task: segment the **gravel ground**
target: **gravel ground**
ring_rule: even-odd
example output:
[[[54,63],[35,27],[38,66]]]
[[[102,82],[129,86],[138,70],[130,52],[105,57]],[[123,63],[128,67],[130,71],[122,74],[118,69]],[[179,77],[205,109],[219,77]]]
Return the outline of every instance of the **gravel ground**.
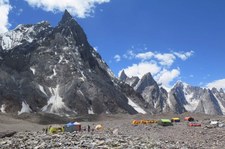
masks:
[[[201,127],[191,127],[187,126],[187,122],[182,121],[179,123],[174,123],[174,125],[165,127],[154,124],[132,126],[131,121],[135,119],[154,119],[178,117],[182,118],[190,114],[187,113],[182,115],[165,114],[163,115],[113,115],[104,115],[98,116],[95,121],[90,121],[81,122],[83,129],[89,124],[93,129],[96,124],[103,124],[104,129],[100,131],[94,131],[91,133],[84,131],[80,132],[57,134],[52,135],[50,134],[46,134],[41,130],[47,126],[27,121],[10,118],[6,115],[0,115],[0,132],[4,132],[10,130],[18,131],[14,136],[2,138],[0,140],[0,148],[34,148],[38,149],[45,148],[99,148],[105,149],[109,148],[148,148],[165,149],[169,148],[173,149],[176,148],[191,149],[195,148],[197,149],[201,148],[212,149],[221,149],[225,147],[225,127],[209,127],[210,120],[218,120],[221,122],[225,122],[225,118],[221,116],[213,116],[196,114],[192,116],[199,121],[202,125]]]

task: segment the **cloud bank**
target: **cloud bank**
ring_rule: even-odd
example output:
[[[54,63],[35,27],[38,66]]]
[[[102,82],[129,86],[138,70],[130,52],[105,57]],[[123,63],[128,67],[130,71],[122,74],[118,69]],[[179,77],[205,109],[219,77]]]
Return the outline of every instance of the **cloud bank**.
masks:
[[[153,75],[158,74],[161,69],[156,63],[152,62],[141,62],[137,64],[133,64],[132,66],[128,66],[128,67],[124,69],[126,74],[128,74],[126,75],[130,77],[134,76],[138,76],[140,78],[144,75],[149,72],[153,73],[151,74]],[[119,73],[119,75],[122,71],[122,70]]]
[[[4,32],[8,31],[8,26],[10,25],[8,21],[8,16],[11,9],[12,8],[10,4],[9,5],[9,0],[0,0],[0,17],[1,15],[0,20],[0,33],[4,33]]]
[[[101,4],[110,2],[110,0],[25,0],[30,6],[40,8],[46,11],[57,12],[62,12],[66,9],[74,16],[76,16],[80,18],[85,18],[93,14],[95,8],[97,4]]]
[[[212,89],[214,87],[218,89],[219,89],[223,88],[221,89],[225,90],[225,79],[219,79],[221,80],[216,80],[212,82],[207,84],[206,87]]]
[[[172,52],[164,53],[148,51],[143,53],[136,53],[132,50],[128,50],[126,54],[123,54],[123,57],[119,57],[129,60],[136,60],[140,61],[136,63],[123,69],[127,75],[127,76],[131,77],[133,76],[137,76],[140,78],[147,73],[150,72],[153,76],[156,81],[161,84],[166,88],[170,88],[171,87],[170,83],[175,79],[179,77],[181,72],[180,68],[171,68],[177,59],[182,59],[180,60],[185,61],[189,58],[194,54],[194,51],[182,52]],[[118,75],[123,71],[121,69]],[[116,55],[117,58],[120,55]]]

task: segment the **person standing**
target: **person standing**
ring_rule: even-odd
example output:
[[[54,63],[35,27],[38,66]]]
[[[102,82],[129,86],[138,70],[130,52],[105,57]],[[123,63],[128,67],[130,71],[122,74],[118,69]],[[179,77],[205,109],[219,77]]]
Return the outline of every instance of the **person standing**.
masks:
[[[90,125],[88,125],[88,132],[90,132]]]

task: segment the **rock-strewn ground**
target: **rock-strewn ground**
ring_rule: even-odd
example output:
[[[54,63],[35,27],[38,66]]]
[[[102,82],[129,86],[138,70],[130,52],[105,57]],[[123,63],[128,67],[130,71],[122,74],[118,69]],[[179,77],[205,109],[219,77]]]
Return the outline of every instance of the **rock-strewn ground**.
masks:
[[[191,149],[195,148],[220,149],[225,147],[225,127],[208,128],[210,120],[219,120],[224,123],[225,118],[221,116],[193,115],[198,121],[202,123],[202,127],[189,127],[186,122],[182,121],[180,123],[176,123],[172,126],[163,127],[156,124],[141,125],[135,126],[131,125],[131,121],[134,119],[149,119],[170,118],[175,115],[166,114],[168,115],[157,115],[153,116],[143,115],[136,115],[132,116],[128,115],[100,116],[97,121],[87,122],[81,122],[84,129],[89,124],[93,129],[96,124],[102,124],[105,128],[101,131],[87,132],[87,131],[57,134],[52,135],[43,133],[42,129],[47,125],[40,125],[25,121],[13,119],[5,119],[5,116],[0,115],[1,127],[0,132],[8,130],[16,130],[18,132],[13,136],[0,139],[0,148],[34,148],[38,149],[51,148],[79,148],[77,149],[84,148],[100,148],[104,149],[119,148],[123,149],[126,148],[161,148],[165,149],[169,148],[173,149],[176,148]],[[183,118],[185,114],[176,116]],[[17,124],[12,124],[14,120]],[[10,123],[11,123],[7,125],[4,123]]]

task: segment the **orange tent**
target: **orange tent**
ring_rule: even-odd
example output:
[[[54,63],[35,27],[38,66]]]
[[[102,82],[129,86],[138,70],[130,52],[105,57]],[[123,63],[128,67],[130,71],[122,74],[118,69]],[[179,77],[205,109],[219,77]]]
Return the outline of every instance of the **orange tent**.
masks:
[[[184,120],[187,121],[194,121],[194,118],[192,117],[185,117]]]

